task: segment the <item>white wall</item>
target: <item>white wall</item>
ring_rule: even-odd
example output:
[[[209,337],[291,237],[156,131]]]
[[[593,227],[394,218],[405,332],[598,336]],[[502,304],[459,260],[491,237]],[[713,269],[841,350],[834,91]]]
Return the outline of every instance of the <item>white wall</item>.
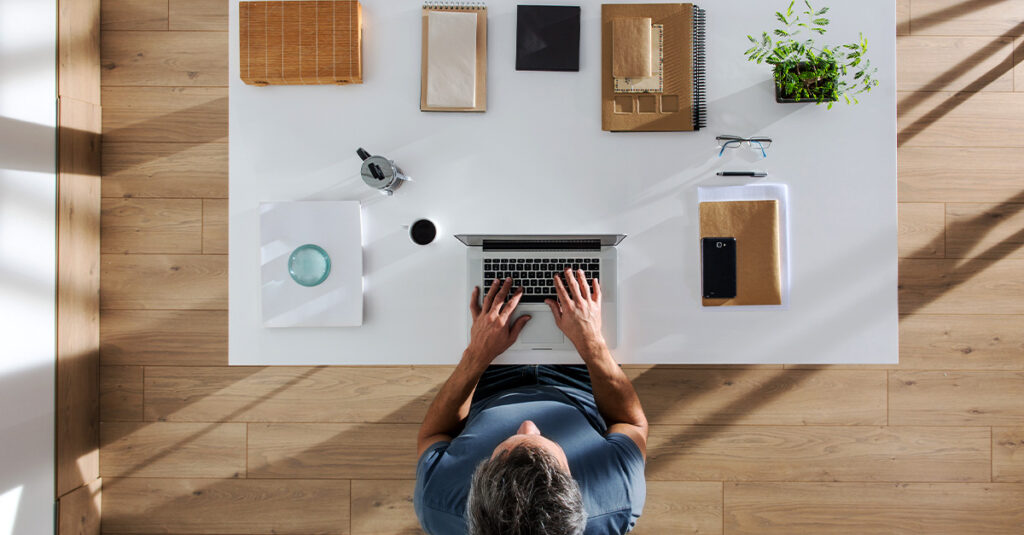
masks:
[[[54,497],[55,295],[56,259],[56,0],[0,0],[0,535],[36,535],[53,533]]]

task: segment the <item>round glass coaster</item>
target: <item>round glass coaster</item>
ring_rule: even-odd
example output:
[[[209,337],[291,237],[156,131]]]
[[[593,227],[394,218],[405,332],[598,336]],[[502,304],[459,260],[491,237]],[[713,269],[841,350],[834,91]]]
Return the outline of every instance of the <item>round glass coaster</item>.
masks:
[[[310,287],[319,285],[326,280],[330,272],[331,264],[329,255],[320,247],[313,244],[305,244],[295,249],[290,256],[288,263],[288,271],[293,280],[303,286]]]

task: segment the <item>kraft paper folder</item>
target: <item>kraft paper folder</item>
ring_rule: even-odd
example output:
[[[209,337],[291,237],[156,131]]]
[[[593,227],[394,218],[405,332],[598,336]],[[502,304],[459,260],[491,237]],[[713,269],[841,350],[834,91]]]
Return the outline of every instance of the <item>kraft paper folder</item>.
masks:
[[[705,31],[705,15],[703,10],[692,4],[667,3],[663,4],[603,4],[601,17],[602,61],[602,129],[606,131],[693,131],[704,127],[706,122],[705,59],[704,41]],[[615,78],[652,76],[655,65],[642,65],[646,61],[660,62],[663,81],[660,91],[616,92]],[[653,51],[652,31],[639,25],[660,27],[663,42],[660,59]]]
[[[355,0],[245,1],[239,3],[240,77],[247,85],[286,85],[355,84],[362,83],[362,16],[360,3]]]
[[[788,208],[788,193],[785,185],[764,184],[743,186],[699,188],[700,237],[735,237],[737,250],[737,297],[730,299],[702,299],[703,306],[788,306],[789,289]]]
[[[420,107],[421,111],[460,111],[481,112],[486,111],[487,30],[487,7],[473,2],[442,2],[432,3],[428,2],[423,5],[422,14],[421,98]],[[437,74],[432,78],[429,65],[440,65],[448,69],[446,76],[459,69],[451,62],[458,62],[461,50],[449,50],[443,51],[445,57],[431,56],[430,45],[430,13],[459,13],[474,14],[476,18],[475,45],[475,64],[471,66],[473,70],[472,105],[448,105],[431,103],[430,89],[448,85],[454,99],[462,94],[463,88],[459,87],[458,80],[438,80]],[[451,85],[446,82],[456,82]]]

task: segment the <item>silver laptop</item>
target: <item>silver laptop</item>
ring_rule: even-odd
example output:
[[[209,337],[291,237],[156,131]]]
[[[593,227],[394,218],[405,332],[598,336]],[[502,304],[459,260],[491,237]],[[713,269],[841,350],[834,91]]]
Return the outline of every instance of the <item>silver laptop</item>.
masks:
[[[624,239],[626,235],[456,235],[455,237],[468,246],[467,295],[471,295],[474,287],[480,287],[482,293],[488,290],[493,280],[513,277],[513,287],[523,286],[524,294],[512,319],[527,313],[532,317],[510,350],[570,350],[574,349],[555,324],[550,308],[544,301],[549,298],[556,299],[552,276],[563,273],[566,266],[583,269],[588,279],[598,278],[602,289],[602,330],[609,347],[615,347],[618,339],[617,254],[615,247]]]

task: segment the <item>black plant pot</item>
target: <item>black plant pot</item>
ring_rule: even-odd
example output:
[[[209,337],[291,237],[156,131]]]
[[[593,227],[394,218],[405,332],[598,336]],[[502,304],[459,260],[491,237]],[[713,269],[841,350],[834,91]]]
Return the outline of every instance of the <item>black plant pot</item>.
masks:
[[[796,98],[782,95],[780,88],[778,83],[774,83],[775,87],[775,98],[777,103],[815,103],[819,101],[815,96],[803,98]],[[834,97],[826,97],[821,99],[822,102],[836,102],[838,99]]]

